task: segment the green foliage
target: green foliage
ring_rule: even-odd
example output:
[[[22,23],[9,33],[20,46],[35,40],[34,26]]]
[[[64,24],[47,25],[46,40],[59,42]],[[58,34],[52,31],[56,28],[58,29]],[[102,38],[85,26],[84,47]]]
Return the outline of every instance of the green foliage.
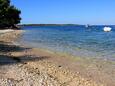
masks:
[[[12,5],[10,5],[10,0],[0,0],[0,28],[15,28],[16,24],[20,23],[21,17],[20,19],[20,15],[21,11],[16,8]]]

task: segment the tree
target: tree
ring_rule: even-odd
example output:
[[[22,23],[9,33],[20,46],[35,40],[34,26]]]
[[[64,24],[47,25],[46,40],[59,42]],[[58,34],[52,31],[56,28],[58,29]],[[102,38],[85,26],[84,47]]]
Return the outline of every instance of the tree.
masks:
[[[10,5],[10,0],[0,0],[0,28],[16,28],[16,24],[20,23],[21,17],[20,19],[20,15],[21,11],[16,8],[12,5]]]

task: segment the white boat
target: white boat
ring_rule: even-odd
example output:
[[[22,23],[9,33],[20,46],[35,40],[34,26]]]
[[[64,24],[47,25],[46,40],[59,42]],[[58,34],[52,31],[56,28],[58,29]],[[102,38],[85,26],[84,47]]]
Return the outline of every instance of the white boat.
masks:
[[[102,29],[106,32],[109,32],[113,29],[110,27],[105,27]]]
[[[89,28],[91,26],[88,24],[84,26],[87,28]]]

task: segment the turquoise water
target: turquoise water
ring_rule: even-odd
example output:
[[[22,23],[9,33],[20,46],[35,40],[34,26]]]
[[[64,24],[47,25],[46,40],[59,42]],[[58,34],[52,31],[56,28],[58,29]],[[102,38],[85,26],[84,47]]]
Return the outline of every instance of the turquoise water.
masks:
[[[84,57],[99,58],[110,59],[114,60],[115,58],[115,26],[109,26],[113,29],[112,30],[111,32],[104,32],[103,30],[104,26],[92,26],[88,28],[85,28],[85,26],[26,26],[21,28],[27,31],[25,32],[24,32],[22,36],[18,41],[20,43],[27,46],[40,48],[47,49],[48,49],[54,52],[62,52],[70,54],[76,56]]]

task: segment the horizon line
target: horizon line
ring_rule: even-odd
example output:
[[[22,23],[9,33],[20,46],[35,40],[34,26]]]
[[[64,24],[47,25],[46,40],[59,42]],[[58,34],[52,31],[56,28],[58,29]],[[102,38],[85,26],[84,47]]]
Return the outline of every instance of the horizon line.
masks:
[[[17,24],[20,25],[115,25],[115,24],[81,24],[69,23],[23,23],[21,24]]]

